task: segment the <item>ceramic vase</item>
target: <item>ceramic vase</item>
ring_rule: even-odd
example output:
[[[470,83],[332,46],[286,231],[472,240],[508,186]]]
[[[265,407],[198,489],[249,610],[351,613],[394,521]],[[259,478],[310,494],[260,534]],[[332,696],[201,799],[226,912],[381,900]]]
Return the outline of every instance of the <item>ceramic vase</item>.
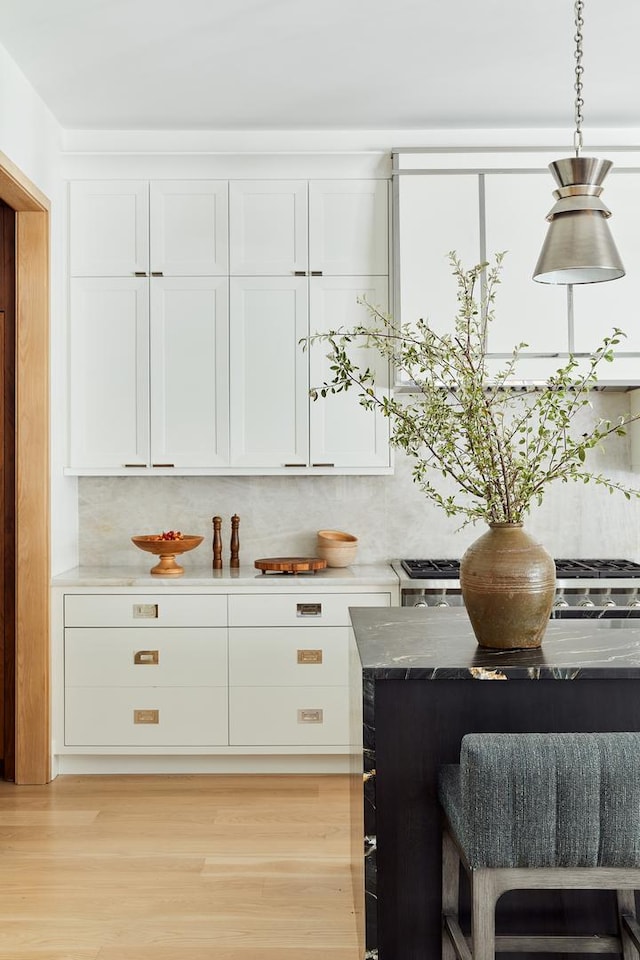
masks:
[[[540,543],[523,530],[521,523],[495,523],[467,549],[461,560],[460,571],[461,593],[479,646],[497,649],[519,649],[540,647],[547,627],[555,594],[556,577],[554,560]]]

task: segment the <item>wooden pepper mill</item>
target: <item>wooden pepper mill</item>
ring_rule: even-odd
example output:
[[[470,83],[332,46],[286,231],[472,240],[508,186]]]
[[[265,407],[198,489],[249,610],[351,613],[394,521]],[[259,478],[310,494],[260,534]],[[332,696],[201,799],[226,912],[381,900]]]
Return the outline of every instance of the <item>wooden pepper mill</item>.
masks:
[[[221,528],[222,522],[221,517],[217,516],[212,518],[213,530],[213,561],[212,566],[214,570],[222,569],[223,564],[222,559],[222,547]]]
[[[235,513],[231,518],[231,532],[230,551],[231,549],[230,564],[230,568],[237,568],[240,566],[239,553],[239,531],[240,517]]]

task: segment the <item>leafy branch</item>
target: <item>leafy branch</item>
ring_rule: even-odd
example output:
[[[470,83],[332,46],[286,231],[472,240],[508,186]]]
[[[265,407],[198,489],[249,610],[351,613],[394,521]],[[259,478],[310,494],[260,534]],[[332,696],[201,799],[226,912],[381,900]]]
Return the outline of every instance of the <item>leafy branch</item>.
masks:
[[[490,378],[486,358],[487,331],[492,321],[504,254],[496,254],[493,265],[485,262],[466,270],[454,251],[448,255],[457,286],[458,309],[451,333],[439,334],[422,318],[414,324],[396,324],[393,318],[363,298],[359,301],[369,312],[370,322],[313,335],[301,342],[305,345],[320,342],[327,344],[330,379],[309,391],[314,400],[354,388],[364,408],[377,409],[391,421],[391,442],[414,459],[413,478],[425,495],[452,516],[463,516],[466,522],[522,522],[534,503],[540,503],[550,482],[589,481],[630,497],[640,497],[640,491],[591,471],[586,465],[587,453],[613,436],[624,436],[627,425],[638,417],[620,418],[615,424],[601,418],[585,430],[579,426],[579,415],[590,406],[590,391],[596,386],[600,365],[613,361],[615,348],[625,335],[616,327],[582,367],[573,355],[552,374],[544,388],[516,393],[509,389],[524,343],[517,344],[503,368]],[[351,357],[352,349],[363,345],[374,351],[414,385],[415,396],[394,396],[376,389],[375,375],[370,367],[361,368]],[[458,492],[451,494],[440,489],[438,477],[455,483]],[[485,293],[479,301],[476,291],[483,276]]]

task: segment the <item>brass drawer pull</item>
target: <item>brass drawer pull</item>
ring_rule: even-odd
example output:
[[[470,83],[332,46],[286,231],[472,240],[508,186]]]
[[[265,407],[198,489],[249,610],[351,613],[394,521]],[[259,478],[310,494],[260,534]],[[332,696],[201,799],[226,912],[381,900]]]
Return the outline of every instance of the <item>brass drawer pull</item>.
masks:
[[[334,468],[335,464],[332,462],[316,462],[312,463],[313,468],[314,467],[329,468]]]
[[[134,724],[159,724],[159,709],[134,709],[133,714],[133,720]]]
[[[134,652],[134,665],[159,665],[159,650],[140,650]]]
[[[306,463],[285,463],[282,465],[286,468],[302,468],[306,467]]]
[[[299,277],[302,276],[306,276],[307,272],[304,270],[297,270],[293,271],[294,275]]]
[[[162,277],[163,275],[163,271],[151,271],[151,276],[154,277]]]
[[[159,605],[152,603],[139,603],[137,604],[133,604],[132,611],[132,615],[134,619],[158,619],[159,615]]]
[[[323,723],[323,709],[299,709],[297,712],[298,723]]]
[[[297,649],[297,664],[322,664],[323,660],[323,649]]]
[[[322,617],[322,603],[298,603],[296,606],[296,617]]]
[[[310,276],[321,276],[323,275],[323,271],[321,270],[314,270],[310,271]]]
[[[139,277],[145,277],[147,276],[147,272],[143,271],[135,271],[134,274],[134,276]]]
[[[174,468],[176,464],[172,463],[152,463],[152,466],[156,468]]]
[[[143,468],[147,468],[147,464],[143,463],[127,463],[123,464],[124,469],[125,468],[134,468],[138,469]]]

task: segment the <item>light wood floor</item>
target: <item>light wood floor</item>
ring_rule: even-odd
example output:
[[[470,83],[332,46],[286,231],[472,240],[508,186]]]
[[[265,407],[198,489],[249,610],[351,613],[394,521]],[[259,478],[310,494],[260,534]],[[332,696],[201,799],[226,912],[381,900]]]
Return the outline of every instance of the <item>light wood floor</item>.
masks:
[[[348,782],[344,776],[61,776],[48,786],[24,787],[0,782],[0,960],[327,960],[357,960],[356,934],[349,869]]]

